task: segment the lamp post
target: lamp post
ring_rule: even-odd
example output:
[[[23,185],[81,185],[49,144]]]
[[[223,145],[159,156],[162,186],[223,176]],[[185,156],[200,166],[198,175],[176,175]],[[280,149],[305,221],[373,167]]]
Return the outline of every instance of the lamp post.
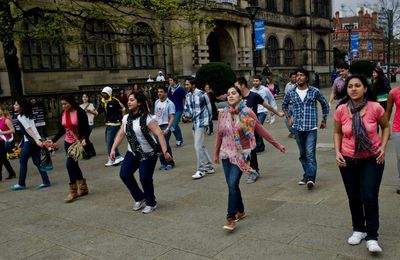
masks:
[[[166,58],[165,41],[165,26],[163,21],[162,20],[161,27],[162,40],[163,56],[164,73],[164,75],[168,75],[167,70]]]
[[[349,64],[351,64],[352,57],[351,42],[351,33],[354,28],[354,24],[347,24],[343,27],[347,30],[348,30],[348,54]]]
[[[248,1],[250,6],[246,7],[246,11],[248,12],[249,16],[252,26],[252,46],[253,64],[253,72],[255,76],[256,74],[256,55],[255,36],[255,24],[254,24],[256,16],[258,12],[261,8],[254,3],[254,2],[258,2],[256,1]]]

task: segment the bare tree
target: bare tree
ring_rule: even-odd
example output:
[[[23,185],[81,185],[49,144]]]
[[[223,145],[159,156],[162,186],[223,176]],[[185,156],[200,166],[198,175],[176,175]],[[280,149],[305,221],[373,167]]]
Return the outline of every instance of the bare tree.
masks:
[[[386,60],[388,67],[387,73],[388,79],[390,76],[391,54],[392,50],[392,46],[394,38],[400,37],[400,31],[399,27],[400,19],[400,0],[379,0],[378,4],[381,10],[385,23],[387,27],[386,42]]]

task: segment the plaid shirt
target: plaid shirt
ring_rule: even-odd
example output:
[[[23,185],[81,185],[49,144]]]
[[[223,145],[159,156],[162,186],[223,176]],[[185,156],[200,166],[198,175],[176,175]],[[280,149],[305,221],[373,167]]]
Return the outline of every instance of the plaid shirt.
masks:
[[[299,131],[309,131],[318,128],[318,112],[317,101],[321,103],[323,116],[323,120],[327,121],[327,117],[329,112],[329,106],[327,101],[317,88],[309,86],[306,96],[302,102],[300,97],[296,91],[297,88],[285,95],[282,105],[282,111],[288,111],[289,106],[290,108],[293,119],[293,123],[292,127]]]
[[[207,94],[199,89],[196,89],[192,92],[187,93],[186,98],[186,102],[184,112],[184,116],[187,118],[191,118],[193,122],[193,130],[195,129],[208,127],[212,119],[211,104]]]

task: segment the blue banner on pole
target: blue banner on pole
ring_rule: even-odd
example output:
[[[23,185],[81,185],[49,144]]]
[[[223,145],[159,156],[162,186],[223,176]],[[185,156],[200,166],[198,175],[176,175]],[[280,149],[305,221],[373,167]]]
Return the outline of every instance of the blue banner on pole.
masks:
[[[372,43],[371,41],[368,41],[368,52],[372,52],[373,48]]]
[[[352,56],[357,56],[359,48],[359,37],[358,33],[352,33],[351,36],[351,53],[354,55]]]
[[[255,20],[254,23],[255,37],[254,41],[255,43],[255,47],[256,51],[265,49],[265,35],[264,20]]]

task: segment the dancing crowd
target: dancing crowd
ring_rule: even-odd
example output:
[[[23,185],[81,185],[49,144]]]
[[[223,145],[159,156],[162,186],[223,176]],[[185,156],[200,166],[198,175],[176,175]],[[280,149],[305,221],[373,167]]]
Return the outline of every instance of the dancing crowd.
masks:
[[[223,96],[217,98],[211,89],[219,87],[208,84],[199,87],[195,77],[186,78],[181,86],[176,76],[169,76],[167,84],[161,83],[156,88],[157,98],[153,105],[136,84],[128,95],[121,91],[118,99],[113,96],[113,88],[106,86],[101,92],[101,101],[97,108],[88,100],[88,95],[84,94],[80,106],[72,95],[61,96],[62,113],[58,132],[51,140],[43,140],[36,127],[30,103],[23,99],[16,100],[13,107],[18,116],[17,121],[23,135],[20,145],[22,149],[19,160],[20,166],[17,184],[10,186],[13,191],[26,189],[27,163],[30,157],[40,173],[43,182],[35,188],[40,190],[51,186],[47,172],[40,167],[40,153],[42,148],[53,148],[63,135],[66,154],[66,166],[69,177],[69,190],[64,202],[71,202],[90,193],[77,158],[70,156],[71,147],[79,144],[83,147],[86,160],[97,155],[90,136],[94,123],[94,116],[105,113],[105,140],[107,155],[106,167],[121,165],[120,177],[133,198],[133,210],[147,214],[153,212],[157,207],[153,181],[153,177],[158,159],[160,157],[160,170],[169,171],[176,167],[170,142],[171,136],[176,138],[176,150],[184,144],[180,122],[191,122],[197,164],[192,179],[200,179],[215,172],[215,164],[222,164],[228,189],[228,203],[225,229],[231,231],[237,227],[237,222],[247,217],[239,185],[243,173],[247,184],[254,183],[261,174],[256,154],[265,151],[264,139],[284,154],[286,148],[268,132],[263,123],[267,120],[271,125],[276,121],[275,116],[284,118],[290,137],[295,139],[299,150],[299,160],[304,172],[298,183],[312,190],[317,183],[316,149],[318,130],[326,127],[329,112],[333,110],[332,103],[336,99],[333,136],[336,160],[348,198],[352,221],[353,232],[347,241],[350,245],[359,245],[365,238],[368,251],[375,253],[383,251],[378,242],[379,216],[378,196],[385,165],[386,148],[391,133],[389,122],[394,106],[396,106],[392,129],[392,139],[396,147],[398,171],[400,175],[400,86],[391,89],[380,68],[374,70],[372,82],[360,75],[350,75],[348,65],[344,64],[338,67],[340,76],[333,82],[332,91],[328,100],[321,93],[318,88],[309,85],[310,74],[307,70],[300,68],[290,74],[290,80],[285,88],[281,112],[277,108],[276,98],[280,89],[268,76],[266,85],[262,84],[263,78],[257,75],[253,76],[252,89],[244,77],[239,77]],[[12,139],[15,129],[5,109],[0,109],[0,172],[4,164],[9,174],[8,179],[16,178],[16,174],[7,159],[5,148]],[[214,153],[212,159],[205,144],[206,135],[214,132],[216,137]],[[128,146],[124,157],[118,149],[126,136]],[[218,111],[215,103],[217,99],[226,100],[226,106]],[[318,119],[318,102],[322,109],[322,119]],[[133,175],[139,171],[140,186]],[[213,118],[219,120],[216,127],[213,123]]]

